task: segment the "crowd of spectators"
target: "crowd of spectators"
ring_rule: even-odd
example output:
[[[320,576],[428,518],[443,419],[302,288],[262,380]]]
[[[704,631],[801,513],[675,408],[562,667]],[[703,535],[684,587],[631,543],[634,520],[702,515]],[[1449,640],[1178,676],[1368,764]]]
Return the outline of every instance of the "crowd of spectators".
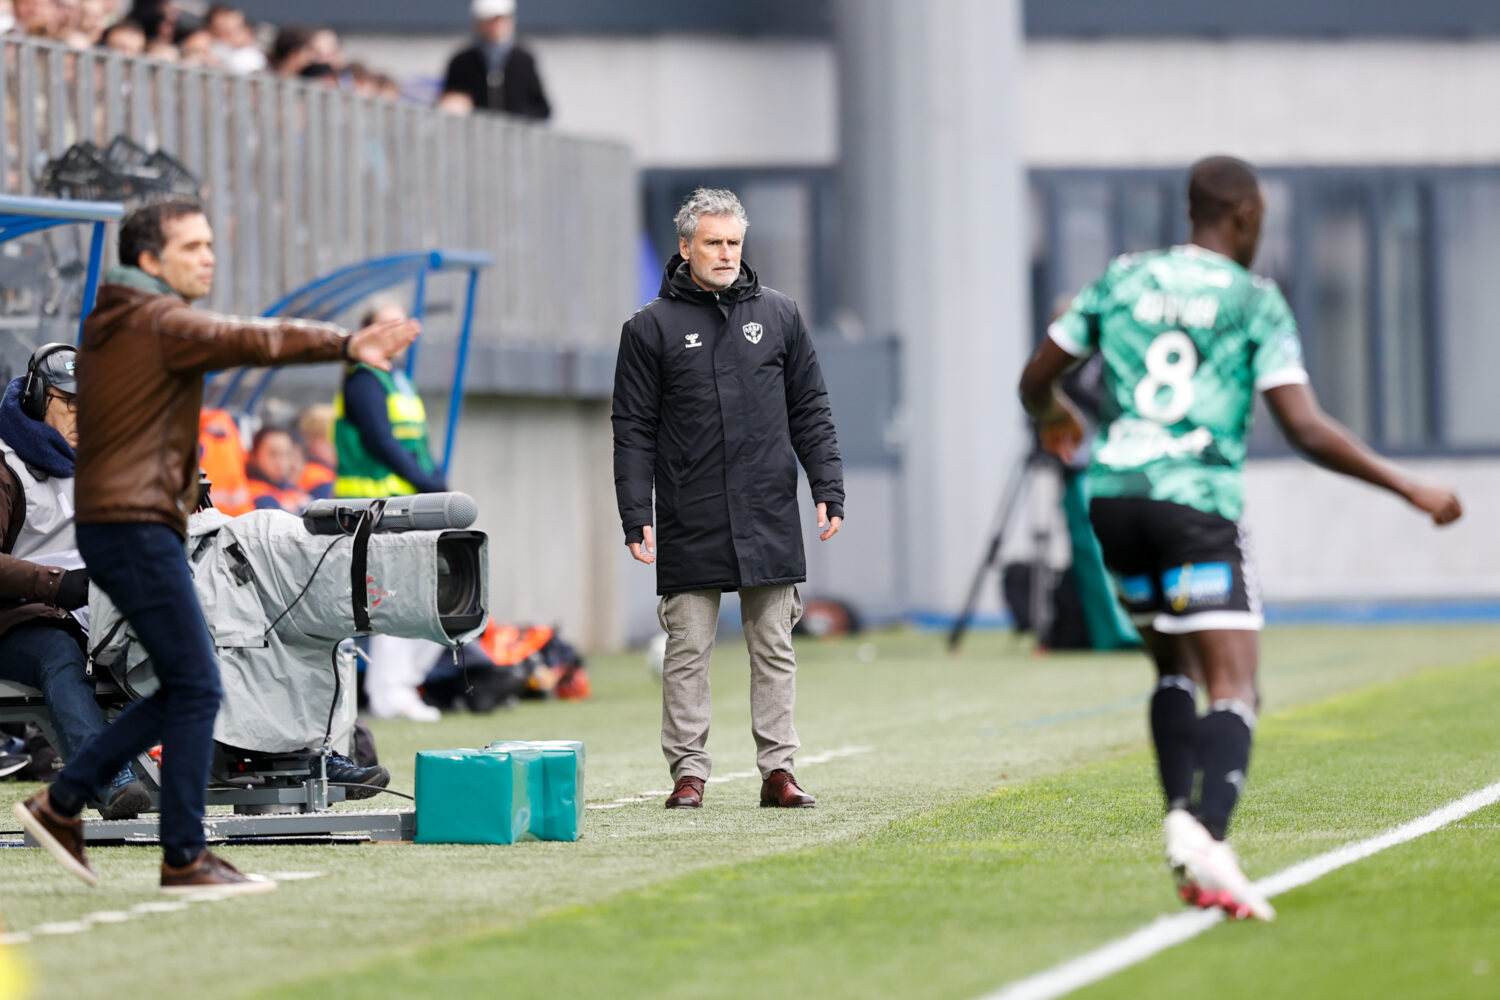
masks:
[[[16,33],[60,42],[80,51],[98,47],[193,67],[211,67],[237,74],[270,72],[369,97],[402,100],[403,87],[394,77],[345,57],[338,34],[329,28],[290,25],[277,27],[252,24],[241,10],[228,4],[209,5],[201,16],[190,13],[174,0],[0,0],[0,33]],[[476,43],[455,54],[445,71],[436,105],[449,113],[466,114],[478,110],[495,110],[539,120],[550,117],[550,106],[532,55],[515,41],[515,0],[472,0],[471,9]]]
[[[16,33],[60,42],[80,51],[98,47],[187,66],[215,68],[240,75],[271,71],[281,77],[300,78],[367,97],[402,98],[402,86],[392,77],[345,57],[337,34],[332,29],[294,26],[276,27],[253,25],[240,9],[222,3],[209,6],[201,17],[188,13],[173,0],[0,0],[0,33]]]

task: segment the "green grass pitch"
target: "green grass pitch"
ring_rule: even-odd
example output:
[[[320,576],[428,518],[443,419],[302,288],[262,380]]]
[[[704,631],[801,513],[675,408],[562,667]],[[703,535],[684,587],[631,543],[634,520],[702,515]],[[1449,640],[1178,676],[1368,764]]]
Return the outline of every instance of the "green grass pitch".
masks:
[[[150,847],[92,851],[103,884],[89,891],[36,851],[15,848],[0,855],[0,906],[8,930],[37,932],[25,947],[44,997],[694,997],[814,996],[975,998],[1177,910],[1160,855],[1160,806],[1145,737],[1144,705],[1151,671],[1139,655],[1036,657],[1004,635],[976,635],[961,659],[943,656],[938,636],[896,633],[843,642],[801,644],[798,719],[805,750],[798,777],[820,800],[816,810],[759,810],[754,777],[711,784],[701,812],[663,811],[658,798],[589,811],[582,842],[498,847],[340,845],[225,848],[225,855],[247,870],[321,872],[269,895],[205,904],[66,934],[40,933],[49,925],[153,901],[158,857]],[[1247,793],[1233,836],[1252,878],[1380,831],[1500,778],[1493,706],[1500,704],[1500,626],[1436,628],[1287,628],[1268,631],[1263,647],[1265,708]],[[1493,875],[1500,810],[1495,807],[1280,897],[1275,925],[1225,925],[1079,993],[1086,997],[1500,996],[1500,893]],[[375,730],[395,787],[410,790],[412,752],[510,738],[580,738],[588,744],[588,801],[599,806],[669,786],[658,747],[659,692],[638,656],[598,660],[591,702],[534,704],[488,717],[450,717],[438,724],[380,723]],[[715,669],[714,769],[729,776],[754,770],[743,648],[724,635]],[[8,782],[0,790],[7,804],[32,789]],[[873,663],[855,655],[860,644],[874,645]]]

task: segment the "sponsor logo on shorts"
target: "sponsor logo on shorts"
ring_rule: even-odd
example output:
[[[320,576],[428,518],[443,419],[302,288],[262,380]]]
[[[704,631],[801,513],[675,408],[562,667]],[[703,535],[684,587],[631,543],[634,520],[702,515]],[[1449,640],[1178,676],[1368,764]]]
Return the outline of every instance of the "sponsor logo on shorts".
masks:
[[[1233,571],[1231,565],[1222,561],[1214,563],[1188,564],[1169,570],[1163,574],[1162,582],[1167,600],[1173,610],[1179,612],[1198,607],[1226,604],[1233,591]]]
[[[1151,577],[1147,575],[1136,575],[1119,578],[1117,585],[1121,599],[1126,605],[1149,605],[1154,597],[1154,592]]]

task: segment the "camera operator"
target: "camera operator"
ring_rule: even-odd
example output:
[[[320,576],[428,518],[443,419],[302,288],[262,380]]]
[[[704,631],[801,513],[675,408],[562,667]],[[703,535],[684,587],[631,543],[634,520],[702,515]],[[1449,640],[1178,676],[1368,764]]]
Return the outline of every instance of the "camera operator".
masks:
[[[72,612],[87,605],[88,582],[74,541],[73,484],[76,442],[75,347],[49,343],[32,354],[25,376],[12,380],[0,401],[0,677],[40,689],[51,715],[63,757],[69,761],[106,728],[87,671],[85,629]],[[131,819],[150,806],[149,793],[126,764],[114,774],[101,800],[100,813],[107,819]]]
[[[207,850],[203,822],[214,722],[222,695],[214,647],[194,591],[185,551],[187,520],[198,499],[197,433],[204,374],[231,366],[346,361],[382,368],[416,338],[417,326],[403,321],[376,324],[349,335],[330,325],[294,321],[241,319],[200,312],[188,304],[209,294],[214,275],[213,233],[202,206],[191,199],[174,199],[143,206],[124,219],[119,236],[119,266],[109,273],[84,328],[78,367],[77,543],[90,576],[122,613],[154,662],[160,688],[134,704],[62,770],[54,784],[13,809],[23,825],[70,872],[92,886],[98,879],[86,860],[80,812],[84,803],[130,759],[156,743],[162,743],[161,889],[180,896],[268,891],[275,882],[242,873]]]

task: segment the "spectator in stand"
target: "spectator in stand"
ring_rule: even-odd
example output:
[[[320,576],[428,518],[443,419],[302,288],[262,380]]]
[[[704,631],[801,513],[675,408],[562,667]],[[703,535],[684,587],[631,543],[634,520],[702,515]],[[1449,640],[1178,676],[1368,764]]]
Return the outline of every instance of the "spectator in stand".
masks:
[[[200,29],[190,33],[183,38],[178,47],[180,54],[180,61],[183,65],[221,69],[225,68],[215,51],[211,34],[205,29]]]
[[[254,31],[240,10],[230,6],[217,4],[209,8],[205,20],[205,26],[212,37],[215,54],[225,69],[235,74],[248,75],[265,70],[269,65],[266,55],[256,46]]]
[[[309,29],[299,26],[285,26],[278,29],[268,58],[272,69],[278,76],[290,78],[298,76],[304,68],[315,60],[309,45],[312,33]]]
[[[282,427],[267,426],[260,429],[255,435],[246,469],[248,483],[254,507],[258,509],[279,509],[299,515],[312,498],[298,487],[298,483],[305,459],[290,431]]]
[[[346,64],[345,73],[349,88],[355,96],[363,98],[374,98],[380,96],[377,76],[363,63],[356,61]]]
[[[88,38],[90,45],[97,45],[102,38],[105,30],[118,16],[119,6],[116,0],[82,0],[78,8],[76,27],[79,33]]]
[[[196,18],[185,18],[181,9],[174,0],[136,0],[128,16],[142,27],[150,41],[174,44],[180,35],[197,26]]]
[[[300,489],[314,499],[325,499],[331,497],[336,476],[337,455],[333,440],[335,417],[334,407],[326,403],[307,407],[298,418],[297,427],[306,460],[298,485]]]
[[[475,108],[505,112],[542,121],[550,117],[550,108],[533,55],[515,42],[515,0],[473,0],[471,11],[478,37],[477,44],[458,52],[447,66],[443,94],[460,93],[467,95]]]
[[[59,29],[58,11],[52,0],[14,0],[13,11],[17,31],[35,37],[49,37]]]
[[[325,28],[312,30],[307,45],[313,61],[328,64],[341,72],[347,61],[342,51],[339,38],[333,30]]]
[[[145,53],[147,45],[147,36],[141,25],[133,20],[128,18],[115,23],[107,29],[101,40],[102,47],[130,56],[139,56]]]
[[[387,100],[400,101],[404,99],[404,94],[398,81],[386,74],[377,74],[376,78],[377,90],[377,96]]]

